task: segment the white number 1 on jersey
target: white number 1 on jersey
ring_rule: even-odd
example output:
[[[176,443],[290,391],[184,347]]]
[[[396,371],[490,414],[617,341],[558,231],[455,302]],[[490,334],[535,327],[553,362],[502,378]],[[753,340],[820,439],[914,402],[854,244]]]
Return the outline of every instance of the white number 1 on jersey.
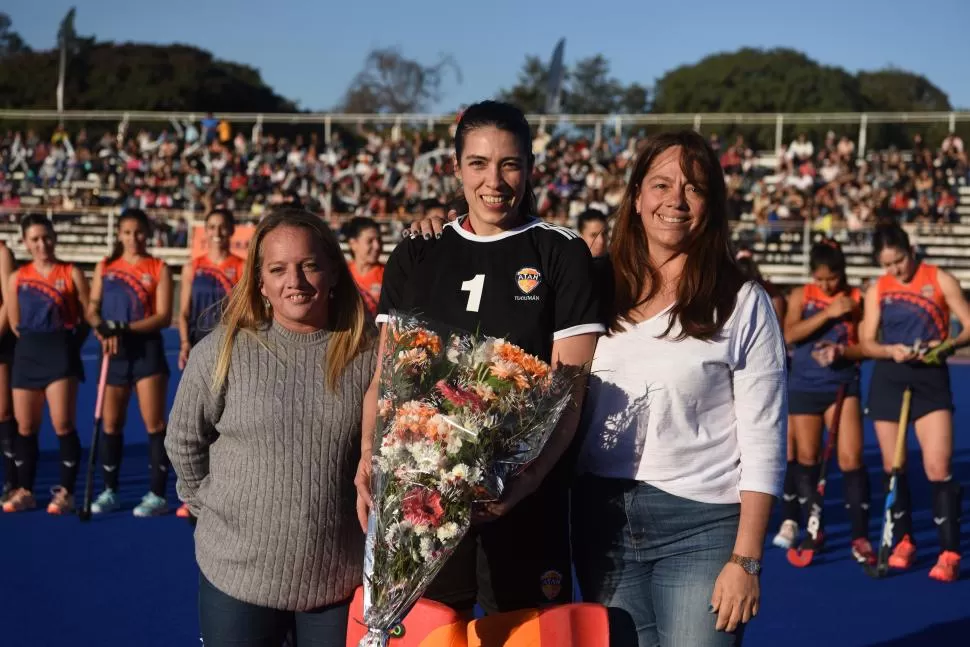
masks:
[[[482,296],[485,278],[485,274],[478,274],[473,279],[462,282],[461,291],[465,292],[469,292],[469,295],[466,307],[466,311],[478,312]]]

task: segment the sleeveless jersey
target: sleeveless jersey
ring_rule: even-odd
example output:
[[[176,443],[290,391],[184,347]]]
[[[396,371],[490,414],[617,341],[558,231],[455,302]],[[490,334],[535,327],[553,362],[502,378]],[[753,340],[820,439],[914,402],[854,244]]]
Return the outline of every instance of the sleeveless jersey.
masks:
[[[245,260],[230,253],[221,263],[214,263],[205,255],[194,258],[191,265],[193,274],[189,320],[190,338],[197,341],[213,329],[217,325],[222,313],[221,304],[241,277]]]
[[[155,295],[159,283],[164,261],[147,255],[133,265],[121,258],[109,263],[105,260],[102,276],[102,292],[101,317],[105,320],[128,322],[135,322],[151,316],[155,313]]]
[[[853,314],[849,313],[836,320],[829,320],[810,336],[794,345],[789,383],[790,391],[824,392],[835,391],[840,385],[849,383],[858,379],[859,371],[859,363],[841,359],[826,367],[821,366],[811,355],[818,342],[825,341],[845,345],[853,345],[858,343],[858,334],[857,323],[853,318]],[[807,319],[822,311],[837,297],[845,293],[829,296],[814,284],[806,284],[803,289],[802,320]],[[850,288],[847,294],[856,304],[861,304],[861,291],[857,288]]]
[[[924,342],[936,340],[942,341],[948,339],[950,323],[950,311],[937,279],[938,267],[922,262],[910,281],[904,284],[888,274],[878,278],[877,287],[880,309],[880,343],[913,345],[917,340]]]
[[[348,267],[362,297],[366,308],[371,315],[376,317],[378,308],[385,269],[385,266],[379,263],[364,274],[359,274],[353,262],[349,262]]]
[[[37,270],[33,262],[20,268],[17,272],[15,281],[16,295],[20,316],[19,331],[24,332],[51,332],[75,329],[80,321],[79,302],[72,274],[74,266],[68,263],[57,263],[46,278]]]

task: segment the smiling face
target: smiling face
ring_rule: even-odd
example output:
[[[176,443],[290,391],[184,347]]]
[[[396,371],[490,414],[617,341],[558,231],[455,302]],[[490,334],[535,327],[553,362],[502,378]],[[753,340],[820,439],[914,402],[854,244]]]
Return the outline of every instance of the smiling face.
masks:
[[[53,230],[48,226],[41,224],[33,224],[27,228],[23,236],[25,246],[30,254],[32,259],[37,262],[51,262],[54,258],[55,240]]]
[[[463,186],[464,196],[469,206],[469,217],[476,234],[491,235],[511,228],[519,224],[519,215],[521,206],[526,197],[527,181],[530,173],[528,153],[513,133],[490,126],[482,126],[468,131],[464,136],[464,144],[456,175]]]
[[[369,227],[361,230],[356,238],[349,239],[348,244],[352,255],[355,260],[366,265],[376,265],[379,261],[382,245],[379,230],[373,227]]]
[[[223,252],[228,251],[233,230],[231,226],[223,215],[218,213],[213,213],[207,219],[205,223],[205,232],[209,244],[210,250]]]
[[[261,243],[260,292],[270,303],[274,319],[281,325],[296,332],[311,332],[326,328],[329,312],[329,294],[336,281],[336,277],[329,267],[323,246],[306,227],[283,225],[267,233]]]
[[[692,182],[683,171],[681,161],[683,150],[680,146],[672,146],[657,155],[646,172],[636,200],[636,210],[640,217],[651,254],[657,252],[680,253],[691,234],[704,220],[706,208],[705,188]],[[699,167],[694,175],[701,176]]]

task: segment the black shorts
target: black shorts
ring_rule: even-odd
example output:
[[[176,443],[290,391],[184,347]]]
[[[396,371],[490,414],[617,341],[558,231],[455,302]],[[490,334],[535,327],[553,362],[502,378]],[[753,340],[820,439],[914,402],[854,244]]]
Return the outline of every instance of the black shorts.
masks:
[[[17,337],[12,332],[8,332],[0,336],[0,364],[12,364],[14,359],[14,354],[17,341]]]
[[[506,515],[494,521],[472,527],[425,593],[425,597],[459,609],[469,609],[477,601],[488,614],[572,602],[573,592],[569,529],[568,465],[561,460],[536,492],[520,502]]]
[[[789,391],[788,397],[789,409],[789,415],[821,415],[836,402],[838,391]],[[854,381],[846,385],[846,397],[858,397],[860,392],[858,381]]]
[[[908,385],[912,390],[910,420],[914,421],[936,410],[954,410],[948,366],[930,366],[908,363],[902,364],[886,360],[875,361],[866,408],[866,416],[875,421],[889,421],[898,422],[901,409],[903,393]]]
[[[12,388],[21,389],[42,390],[52,383],[65,378],[76,378],[83,382],[84,378],[83,366],[80,356],[80,345],[74,332],[65,330],[52,332],[23,332],[15,347],[11,381]]]
[[[163,339],[160,333],[139,334],[135,333],[128,333],[121,336],[119,340],[119,352],[109,360],[107,384],[114,386],[131,386],[145,378],[157,375],[169,376],[170,370],[165,356]]]

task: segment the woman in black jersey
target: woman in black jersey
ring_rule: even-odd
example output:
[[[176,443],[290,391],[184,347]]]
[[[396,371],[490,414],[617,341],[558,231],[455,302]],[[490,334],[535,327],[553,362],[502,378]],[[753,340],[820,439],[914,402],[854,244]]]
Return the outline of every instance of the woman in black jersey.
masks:
[[[463,113],[455,135],[456,174],[461,182],[467,207],[456,221],[446,225],[439,239],[410,238],[397,246],[386,266],[377,322],[384,325],[393,310],[415,311],[442,325],[504,338],[547,361],[584,367],[591,359],[597,334],[604,331],[591,278],[591,255],[584,241],[573,231],[545,223],[535,217],[534,197],[529,180],[533,167],[530,128],[522,112],[509,104],[487,101],[471,106]],[[501,501],[486,506],[480,518],[425,595],[468,613],[477,601],[489,613],[572,601],[568,514],[567,461],[560,460],[573,438],[579,415],[579,406],[569,409],[541,456],[523,474],[510,483]],[[370,497],[370,472],[374,425],[371,419],[363,430],[361,463],[358,473],[358,508],[362,527],[366,528]],[[584,377],[576,385],[576,401],[581,401]],[[369,395],[376,410],[377,377]]]

